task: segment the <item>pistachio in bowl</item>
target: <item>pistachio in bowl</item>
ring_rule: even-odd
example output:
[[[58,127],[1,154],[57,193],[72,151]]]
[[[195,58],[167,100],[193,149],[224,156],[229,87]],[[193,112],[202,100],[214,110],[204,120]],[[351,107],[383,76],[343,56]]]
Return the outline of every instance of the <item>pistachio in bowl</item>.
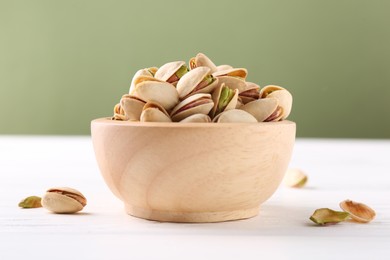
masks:
[[[234,110],[221,117],[225,118],[224,122],[235,122],[236,118],[240,118],[239,122],[263,122],[280,121],[286,119],[291,111],[293,97],[288,90],[282,87],[274,85],[268,85],[262,88],[253,82],[246,81],[248,71],[244,68],[234,68],[229,65],[221,65],[217,66],[205,55],[200,53],[189,60],[189,66],[183,61],[168,62],[159,68],[155,67],[147,68],[137,71],[131,82],[129,93],[122,96],[119,103],[115,105],[112,120],[151,122],[222,122],[216,119],[222,114],[228,111]]]
[[[91,124],[91,133],[96,159],[101,173],[110,190],[123,202],[127,213],[133,216],[151,220],[174,222],[214,222],[249,218],[258,215],[260,205],[274,193],[281,182],[290,160],[295,139],[295,123],[285,120],[291,112],[292,96],[286,89],[272,84],[261,89],[257,84],[246,81],[248,70],[227,65],[216,65],[205,55],[200,53],[190,60],[188,66],[183,62],[171,62],[161,66],[142,69],[138,71],[132,80],[129,93],[122,96],[120,101],[114,108],[114,116],[93,120]]]

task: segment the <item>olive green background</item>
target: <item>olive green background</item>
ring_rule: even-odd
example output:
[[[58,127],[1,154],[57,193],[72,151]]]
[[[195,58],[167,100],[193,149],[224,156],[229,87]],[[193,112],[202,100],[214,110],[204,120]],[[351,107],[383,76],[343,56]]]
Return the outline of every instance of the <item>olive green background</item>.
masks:
[[[237,67],[246,67],[249,72],[248,80],[262,85],[278,84],[290,90],[294,98],[293,111],[289,119],[297,121],[297,137],[310,137],[390,138],[390,1],[383,0],[359,1],[348,0],[320,1],[311,0],[285,1],[182,1],[22,1],[0,1],[0,134],[89,134],[90,119],[111,116],[113,107],[128,90],[132,76],[139,68],[158,66],[173,60],[187,60],[199,52],[205,53],[217,64],[227,63]]]

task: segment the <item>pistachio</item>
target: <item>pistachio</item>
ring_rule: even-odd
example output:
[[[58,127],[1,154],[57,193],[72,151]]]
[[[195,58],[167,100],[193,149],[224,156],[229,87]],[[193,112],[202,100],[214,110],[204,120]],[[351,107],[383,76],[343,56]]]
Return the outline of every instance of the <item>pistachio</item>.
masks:
[[[124,111],[120,103],[119,103],[115,105],[113,110],[114,112],[114,116],[113,114],[112,120],[126,120],[125,112]]]
[[[221,85],[214,90],[212,96],[214,102],[214,106],[210,114],[213,117],[223,112],[231,109],[235,109],[237,105],[238,95],[238,89],[233,89],[223,83]]]
[[[199,53],[194,57],[190,59],[187,67],[186,61],[174,61],[163,64],[160,68],[155,67],[145,68],[137,71],[132,79],[129,94],[123,95],[119,103],[115,105],[112,120],[154,122],[209,122],[224,122],[228,123],[239,122],[243,123],[252,122],[274,122],[286,119],[291,111],[293,99],[291,93],[283,87],[273,85],[269,85],[262,88],[257,84],[246,81],[249,72],[244,68],[236,68],[226,64],[216,65],[204,53]],[[236,110],[227,114],[228,110]],[[150,105],[145,106],[146,102]]]
[[[346,201],[342,201],[339,205],[342,210],[350,214],[351,218],[356,221],[359,222],[366,223],[371,221],[375,218],[376,214],[374,210],[368,206],[362,203],[351,201],[353,200],[344,200]]]
[[[298,169],[288,169],[283,180],[283,183],[288,186],[291,187],[296,188],[300,188],[304,186],[307,182],[308,178],[307,176],[302,170]]]
[[[322,208],[315,210],[315,211],[310,218],[310,220],[317,224],[321,225],[330,224],[335,224],[346,220],[350,215],[349,213],[342,211],[335,211],[331,209],[327,208]]]
[[[184,65],[180,67],[179,70],[178,69],[176,73],[175,73],[176,75],[179,79],[186,74],[189,70],[187,66]]]
[[[75,213],[83,209],[86,205],[87,201],[83,194],[76,190],[71,188],[65,187],[58,187],[56,188],[52,188],[48,190],[42,199],[42,206],[48,210],[57,213]]]
[[[18,205],[19,207],[24,208],[37,208],[42,207],[41,201],[41,197],[35,196],[29,196],[21,201]]]

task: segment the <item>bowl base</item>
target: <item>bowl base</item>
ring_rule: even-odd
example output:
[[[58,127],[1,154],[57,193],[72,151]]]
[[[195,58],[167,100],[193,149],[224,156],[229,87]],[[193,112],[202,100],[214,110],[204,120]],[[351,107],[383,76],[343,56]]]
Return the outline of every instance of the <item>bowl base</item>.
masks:
[[[140,208],[125,204],[125,209],[128,214],[139,218],[164,222],[196,223],[202,223],[219,222],[236,220],[249,218],[253,217],[257,215],[259,211],[259,207],[248,209],[244,209],[231,211],[211,212],[183,212],[163,211],[148,209]]]

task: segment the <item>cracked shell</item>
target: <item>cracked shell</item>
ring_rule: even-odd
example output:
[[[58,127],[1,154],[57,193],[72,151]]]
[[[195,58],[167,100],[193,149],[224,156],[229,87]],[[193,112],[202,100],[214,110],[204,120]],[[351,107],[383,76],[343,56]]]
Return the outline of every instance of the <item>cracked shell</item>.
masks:
[[[178,82],[176,88],[180,98],[182,100],[188,97],[193,94],[202,93],[210,93],[217,87],[218,83],[218,79],[211,76],[210,72],[210,68],[206,67],[197,67],[184,75]]]
[[[171,115],[172,121],[177,122],[183,120],[183,119],[195,114],[204,114],[206,115],[210,112],[214,105],[210,94],[198,93],[200,94],[195,94],[189,97],[181,102],[172,110]]]
[[[155,78],[159,79],[160,80],[168,82],[172,84],[175,84],[180,78],[180,77],[176,75],[179,69],[186,65],[184,61],[173,61],[175,62],[170,62],[163,65],[159,68],[155,74]]]
[[[210,68],[210,73],[213,73],[217,71],[217,66],[212,62],[210,58],[208,58],[205,54],[201,53],[197,53],[196,57],[190,59],[189,63],[191,71],[197,67],[201,67],[202,66]]]
[[[143,122],[172,122],[172,121],[168,113],[160,104],[153,102],[150,102],[146,103],[142,110],[142,112],[140,116],[140,121]]]
[[[354,220],[358,222],[366,223],[371,221],[375,218],[376,214],[374,210],[368,206],[362,203],[351,201],[353,200],[344,200],[346,201],[342,201],[339,205],[342,210],[350,214],[350,217]]]
[[[235,109],[237,105],[238,99],[238,89],[232,89],[228,86],[226,86],[223,82],[223,84],[219,86],[214,90],[212,94],[212,98],[214,103],[214,106],[209,115],[213,118],[218,114],[231,109]],[[221,101],[221,96],[224,91],[224,89],[228,89],[231,91],[228,91],[231,98],[227,97],[226,98],[228,99],[222,100]],[[226,104],[221,104],[221,102],[225,103]]]
[[[259,99],[248,103],[240,107],[240,109],[245,111],[249,113],[254,116],[257,120],[258,122],[271,121],[273,121],[269,119],[275,119],[275,113],[279,113],[278,112],[279,104],[278,100],[275,98],[267,98],[263,99]],[[278,114],[276,114],[276,119],[277,117]]]
[[[74,189],[66,187],[59,187],[55,188],[50,188],[42,198],[42,206],[48,210],[57,213],[61,213],[66,214],[71,213],[75,213],[81,210],[85,207],[87,203],[86,199],[82,193]]]
[[[239,94],[241,98],[243,103],[245,104],[256,100],[259,99],[259,94],[260,86],[254,83],[250,82],[245,82],[246,84],[245,89],[241,91],[240,92]]]
[[[260,94],[259,92],[260,98],[265,98],[270,94],[275,91],[282,90],[286,89],[280,86],[274,85],[267,85],[260,89]]]
[[[125,115],[125,120],[134,121],[138,121],[140,120],[140,116],[143,108],[146,103],[145,101],[137,97],[132,95],[127,94],[122,96],[120,103]]]
[[[153,101],[154,102],[158,102],[164,109],[169,110],[173,108],[177,104],[179,100],[178,94],[175,87],[171,84],[154,78],[146,77],[139,77],[136,82],[135,91],[134,89],[133,95],[142,100],[149,102]]]
[[[258,122],[255,117],[252,116],[252,115],[245,111],[237,109],[233,109],[221,113],[216,116],[213,120],[213,122],[220,123],[256,123]]]
[[[207,123],[211,122],[211,120],[209,116],[204,114],[194,114],[180,121],[180,123]]]
[[[149,67],[151,68],[146,68],[138,70],[133,77],[130,86],[129,93],[131,94],[135,87],[135,80],[140,76],[145,76],[154,77],[154,75],[158,69],[157,67]]]
[[[287,118],[291,112],[291,111],[293,100],[291,93],[285,89],[281,89],[283,90],[278,90],[271,92],[273,93],[268,94],[266,98],[274,98],[278,99],[278,104],[282,109],[282,113],[281,118],[282,120]]]
[[[224,65],[220,65],[216,67],[216,71],[220,71],[233,69],[233,67],[229,65],[225,64]]]
[[[218,85],[220,85],[224,84],[230,88],[234,90],[234,89],[238,89],[239,93],[248,89],[247,88],[246,82],[238,78],[229,76],[221,76],[219,77],[218,78]]]
[[[120,103],[119,103],[115,105],[113,110],[114,116],[113,114],[112,120],[118,120],[125,121],[126,119],[125,113]]]
[[[214,72],[213,75],[214,77],[227,76],[235,77],[240,79],[245,80],[247,76],[248,73],[246,69],[244,68],[232,68],[230,69],[222,70]]]

